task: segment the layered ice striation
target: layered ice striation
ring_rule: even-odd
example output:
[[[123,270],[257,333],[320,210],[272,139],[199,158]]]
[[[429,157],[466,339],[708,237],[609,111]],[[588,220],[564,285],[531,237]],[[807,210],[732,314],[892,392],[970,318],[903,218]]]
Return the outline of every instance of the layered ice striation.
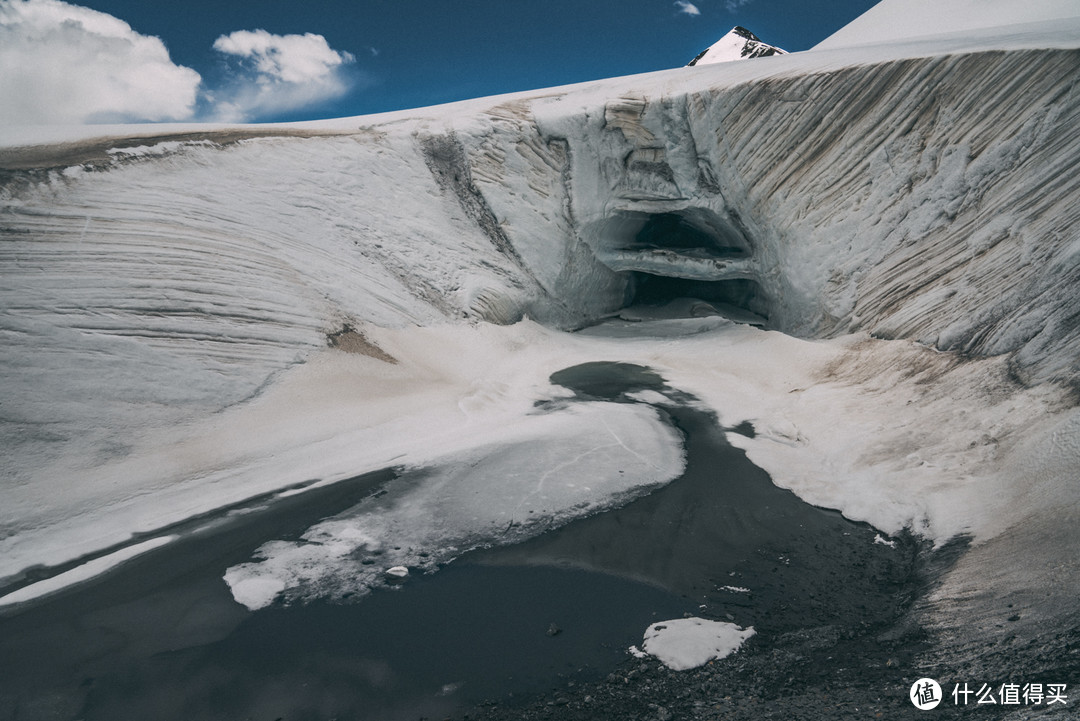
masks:
[[[5,453],[0,510],[0,577],[15,578],[26,566],[59,562],[226,502],[318,476],[331,479],[401,460],[412,467],[438,467],[438,454],[469,453],[521,422],[563,353],[582,360],[585,338],[554,338],[521,321],[527,318],[549,329],[577,330],[618,312],[682,309],[689,315],[720,314],[803,338],[824,339],[858,332],[885,339],[910,339],[954,356],[1005,358],[1011,382],[1032,387],[1075,384],[1080,376],[1080,202],[1080,104],[1076,23],[1057,22],[1020,33],[772,56],[380,116],[265,128],[126,128],[78,133],[0,150],[3,207],[0,216],[0,374],[4,384],[0,438]],[[906,469],[917,455],[911,445],[869,443],[841,454]],[[799,447],[808,437],[771,401],[768,441]],[[660,358],[676,345],[594,342],[589,351]],[[570,505],[588,508],[628,489],[599,485]],[[504,513],[494,501],[482,531],[461,530],[471,543],[500,526]],[[348,337],[359,359],[328,360],[330,341]],[[838,360],[818,377],[861,377]],[[457,545],[458,530],[413,545]],[[255,596],[289,584],[280,579],[248,586]],[[671,465],[637,481],[647,486],[672,477]],[[483,323],[520,326],[496,339]],[[350,393],[364,396],[350,415],[342,410]],[[647,427],[667,448],[677,443],[652,424]],[[536,364],[514,375],[515,359],[527,356]],[[702,377],[718,371],[694,359],[691,366]],[[786,367],[776,371],[775,387],[788,385]],[[793,382],[776,397],[804,390]]]
[[[582,138],[573,147],[573,190],[599,188],[604,192],[574,195],[579,236],[607,266],[620,271],[685,279],[698,285],[667,283],[690,294],[706,293],[704,283],[744,285],[738,303],[768,318],[772,327],[803,336],[826,336],[861,330],[883,338],[911,338],[935,347],[977,355],[1011,353],[1018,376],[1028,381],[1075,378],[1078,341],[1075,244],[1077,179],[1068,170],[1076,161],[1077,95],[1071,90],[1078,59],[1076,51],[1017,51],[902,60],[789,78],[772,78],[742,86],[660,98],[626,97],[608,101],[601,112],[553,118],[537,112],[544,132]],[[668,244],[642,243],[655,226],[666,227]]]

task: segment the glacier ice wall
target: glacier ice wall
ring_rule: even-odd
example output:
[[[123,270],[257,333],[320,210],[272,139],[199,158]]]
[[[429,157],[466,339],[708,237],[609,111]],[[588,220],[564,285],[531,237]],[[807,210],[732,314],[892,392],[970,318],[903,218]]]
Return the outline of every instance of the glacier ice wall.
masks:
[[[1080,333],[1080,249],[1077,163],[1080,98],[1075,82],[1080,56],[1076,51],[1015,51],[910,59],[672,96],[629,95],[612,99],[590,113],[559,116],[552,101],[535,109],[544,135],[571,138],[571,199],[578,235],[610,268],[728,283],[746,278],[757,286],[748,302],[778,329],[804,336],[827,336],[862,330],[883,338],[910,338],[938,348],[976,355],[1012,354],[1017,376],[1027,382],[1076,378]],[[647,222],[661,214],[673,215],[715,241],[712,252],[701,242],[698,254],[634,243]]]
[[[1080,353],[1080,237],[1077,233],[1080,100],[1075,87],[1080,51],[1019,49],[868,62],[808,62],[796,55],[754,61],[761,70],[713,66],[487,100],[453,107],[314,125],[244,130],[138,131],[96,140],[0,150],[0,369],[6,394],[0,408],[0,441],[5,449],[3,536],[39,525],[55,510],[29,489],[45,477],[58,490],[66,477],[125,456],[149,429],[179,427],[257,396],[285,369],[309,359],[341,331],[485,321],[508,324],[526,316],[558,328],[577,328],[626,306],[690,296],[753,314],[775,329],[810,338],[862,331],[976,355],[1008,354],[1016,381],[1076,383]],[[75,509],[91,489],[64,498]]]
[[[772,327],[807,337],[863,330],[975,354],[1014,353],[1018,372],[1029,381],[1075,377],[1080,306],[1074,287],[1080,276],[1077,193],[1078,51],[1011,51],[911,59],[764,80],[676,94],[654,93],[646,86],[566,112],[559,94],[511,99],[455,124],[414,118],[327,137],[284,137],[181,144],[154,153],[117,141],[109,163],[72,165],[58,171],[7,171],[3,193],[4,330],[17,350],[31,336],[43,373],[52,354],[77,351],[95,358],[94,338],[124,339],[157,370],[153,393],[200,394],[233,402],[347,322],[398,325],[472,316],[507,323],[526,315],[570,327],[620,307],[634,292],[634,274],[685,279],[687,292],[709,292],[705,283],[744,284],[732,297],[768,316]],[[658,218],[669,222],[653,235],[684,236],[685,243],[641,237]],[[204,390],[167,380],[198,371]]]

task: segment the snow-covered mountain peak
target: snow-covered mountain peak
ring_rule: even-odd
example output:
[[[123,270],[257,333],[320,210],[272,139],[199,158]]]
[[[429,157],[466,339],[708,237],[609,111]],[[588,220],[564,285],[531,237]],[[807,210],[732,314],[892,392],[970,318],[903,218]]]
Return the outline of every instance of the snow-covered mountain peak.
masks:
[[[741,26],[735,26],[717,42],[697,55],[694,59],[689,62],[688,66],[709,64],[781,54],[786,54],[787,51],[763,42],[749,30]]]

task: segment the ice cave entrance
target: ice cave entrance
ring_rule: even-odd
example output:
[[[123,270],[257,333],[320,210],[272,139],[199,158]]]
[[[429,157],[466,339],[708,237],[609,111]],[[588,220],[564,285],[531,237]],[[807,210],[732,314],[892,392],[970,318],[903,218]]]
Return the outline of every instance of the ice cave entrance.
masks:
[[[736,213],[720,214],[711,210],[690,208],[672,212],[650,213],[619,211],[600,225],[597,231],[601,259],[614,269],[626,273],[628,280],[623,315],[639,313],[655,315],[665,312],[673,316],[721,314],[741,322],[764,326],[768,320],[768,301],[756,277],[748,235]]]

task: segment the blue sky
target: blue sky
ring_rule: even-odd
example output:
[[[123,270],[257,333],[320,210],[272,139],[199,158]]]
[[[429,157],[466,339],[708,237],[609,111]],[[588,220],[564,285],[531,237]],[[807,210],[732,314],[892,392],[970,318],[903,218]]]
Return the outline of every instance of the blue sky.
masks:
[[[517,3],[488,0],[295,0],[152,2],[145,0],[87,0],[75,4],[125,21],[133,34],[161,38],[172,64],[198,74],[195,106],[189,97],[193,75],[163,70],[161,88],[173,87],[163,78],[170,73],[187,105],[163,105],[159,113],[151,113],[152,102],[145,103],[146,119],[220,119],[273,121],[356,115],[677,67],[683,65],[736,24],[744,25],[766,41],[791,51],[806,50],[874,5],[876,0],[836,0],[819,4],[800,0],[696,0],[692,3],[663,0],[550,0],[544,3]],[[258,54],[254,36],[221,40],[234,32],[266,30],[263,40],[303,35],[324,63],[317,83],[295,77],[291,86],[278,69],[258,65],[281,55]],[[43,61],[0,51],[0,74],[41,67]],[[132,118],[132,110],[118,105],[116,110],[96,106],[82,117],[91,122]],[[9,16],[27,0],[0,0],[0,26],[5,8]],[[28,25],[8,23],[7,31],[29,37]],[[28,52],[42,53],[47,41],[37,39]],[[32,4],[65,5],[57,0],[28,0]],[[257,83],[264,93],[256,99],[251,90]],[[54,13],[34,23],[53,22]],[[326,39],[316,49],[314,35]],[[102,52],[91,53],[101,63]],[[119,58],[117,64],[136,60]]]

